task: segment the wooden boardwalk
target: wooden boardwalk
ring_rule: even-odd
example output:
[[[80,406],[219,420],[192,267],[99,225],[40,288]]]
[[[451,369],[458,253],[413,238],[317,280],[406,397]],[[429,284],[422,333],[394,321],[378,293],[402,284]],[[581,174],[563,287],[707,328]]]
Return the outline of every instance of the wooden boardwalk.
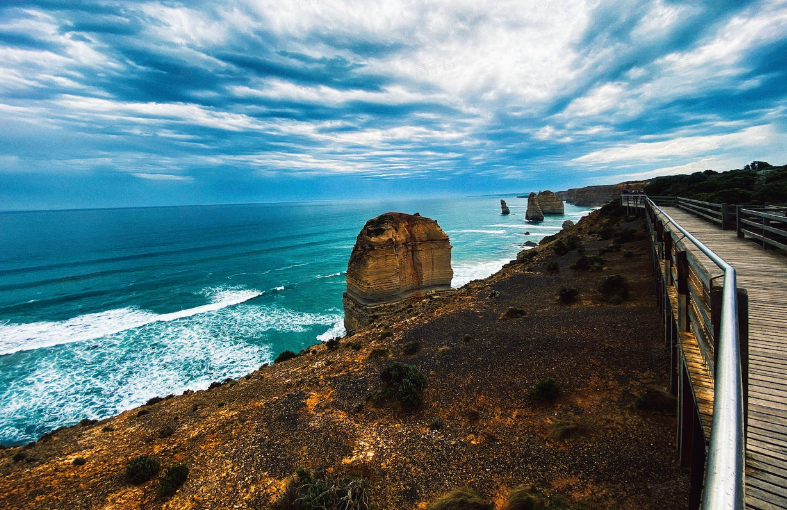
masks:
[[[661,208],[697,238],[736,269],[739,287],[747,290],[749,298],[749,333],[748,412],[746,454],[746,507],[753,509],[787,509],[787,256],[767,250],[751,241],[737,238],[735,231],[723,231],[712,223],[675,207]],[[695,247],[688,242],[687,247],[703,264],[712,276],[722,275],[721,271]]]

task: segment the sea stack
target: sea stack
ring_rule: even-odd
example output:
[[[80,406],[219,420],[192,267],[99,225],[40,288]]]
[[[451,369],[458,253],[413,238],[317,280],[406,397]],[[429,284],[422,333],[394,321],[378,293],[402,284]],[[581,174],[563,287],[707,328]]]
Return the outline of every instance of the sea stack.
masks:
[[[504,215],[509,215],[510,213],[510,211],[507,205],[505,200],[501,199],[500,201],[501,203],[501,207],[502,211],[501,214]]]
[[[435,221],[425,217],[394,212],[389,212],[368,221],[358,235],[348,263],[347,276],[347,289],[343,296],[345,328],[349,335],[369,324],[382,315],[392,312],[416,299],[421,299],[428,293],[450,290],[453,273],[451,266],[451,247],[448,236]]]
[[[525,216],[526,221],[533,222],[540,222],[544,221],[544,216],[538,202],[536,194],[533,192],[531,192],[528,197],[527,209]]]
[[[539,192],[537,196],[538,205],[544,215],[560,215],[564,214],[564,203],[556,194],[548,190]]]

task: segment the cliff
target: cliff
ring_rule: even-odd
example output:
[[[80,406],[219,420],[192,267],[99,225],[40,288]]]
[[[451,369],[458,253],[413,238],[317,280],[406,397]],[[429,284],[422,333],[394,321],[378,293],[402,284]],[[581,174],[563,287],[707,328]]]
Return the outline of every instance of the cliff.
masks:
[[[548,190],[543,190],[537,196],[537,200],[541,210],[544,215],[560,215],[564,214],[564,203],[556,194]]]
[[[558,191],[556,194],[559,198],[567,202],[578,206],[593,207],[598,207],[604,205],[617,198],[623,191],[630,190],[639,190],[644,188],[649,183],[646,181],[630,181],[612,185],[604,185],[590,186],[579,188],[572,188],[565,191]]]
[[[528,197],[527,208],[525,216],[526,221],[535,222],[541,222],[545,219],[542,211],[539,205],[536,194],[533,192],[531,192]]]
[[[347,276],[347,289],[343,297],[345,312],[345,327],[349,333],[368,324],[383,311],[379,306],[399,302],[417,294],[450,289],[453,272],[451,266],[451,248],[447,234],[440,228],[436,221],[417,215],[389,212],[368,221],[358,235],[348,263]]]
[[[635,400],[668,380],[669,352],[663,346],[661,314],[656,304],[647,239],[626,241],[622,250],[604,252],[603,269],[593,272],[570,268],[581,256],[577,248],[558,256],[557,241],[569,246],[574,235],[588,254],[599,253],[609,245],[595,233],[606,228],[644,230],[644,221],[607,220],[596,211],[486,280],[473,282],[441,299],[417,301],[404,316],[389,316],[353,336],[310,347],[291,360],[264,366],[246,376],[135,408],[96,423],[90,420],[52,433],[24,447],[0,449],[0,509],[120,508],[125,509],[287,509],[281,503],[298,467],[335,480],[354,476],[369,505],[379,509],[420,510],[440,495],[456,487],[471,487],[502,508],[512,489],[526,483],[565,509],[611,508],[651,510],[686,509],[690,477],[678,464],[674,435],[677,419],[667,413],[636,409]],[[404,362],[428,377],[419,406],[407,407],[378,398],[385,387],[382,375],[394,362]],[[161,472],[136,486],[125,478],[129,460],[141,455],[154,456],[161,464]],[[630,284],[629,296],[617,306],[602,298],[598,290],[607,275],[623,274]],[[185,483],[172,494],[157,496],[162,471],[180,463],[190,468]],[[554,400],[537,400],[533,390],[550,377],[560,388]],[[565,287],[579,293],[570,305],[559,301]]]
[[[510,210],[507,205],[505,200],[502,199],[500,200],[501,204],[501,214],[504,215],[508,215],[510,214]]]

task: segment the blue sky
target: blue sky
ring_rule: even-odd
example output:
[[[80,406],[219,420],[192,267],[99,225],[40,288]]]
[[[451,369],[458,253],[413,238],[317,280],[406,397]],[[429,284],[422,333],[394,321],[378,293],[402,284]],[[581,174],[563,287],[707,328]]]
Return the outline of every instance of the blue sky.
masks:
[[[410,195],[459,195],[556,189],[702,170],[739,168],[754,159],[787,164],[787,1],[498,1],[298,0],[206,2],[99,2],[75,0],[5,1],[0,6],[0,210],[358,198]]]

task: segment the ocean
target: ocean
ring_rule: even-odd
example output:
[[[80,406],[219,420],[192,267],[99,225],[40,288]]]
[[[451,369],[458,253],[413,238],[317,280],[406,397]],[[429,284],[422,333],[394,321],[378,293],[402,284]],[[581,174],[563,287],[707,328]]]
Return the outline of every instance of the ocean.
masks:
[[[58,427],[74,424],[85,418],[101,419],[145,403],[151,397],[207,388],[210,382],[245,376],[287,349],[295,351],[343,334],[342,298],[347,262],[357,235],[367,220],[388,211],[416,213],[435,219],[451,238],[454,288],[494,273],[519,252],[524,242],[557,232],[566,218],[575,222],[591,210],[566,204],[565,216],[551,216],[538,226],[524,223],[525,199],[504,196],[513,214],[501,216],[498,196],[431,200],[318,202],[0,213],[0,445],[25,444]]]

